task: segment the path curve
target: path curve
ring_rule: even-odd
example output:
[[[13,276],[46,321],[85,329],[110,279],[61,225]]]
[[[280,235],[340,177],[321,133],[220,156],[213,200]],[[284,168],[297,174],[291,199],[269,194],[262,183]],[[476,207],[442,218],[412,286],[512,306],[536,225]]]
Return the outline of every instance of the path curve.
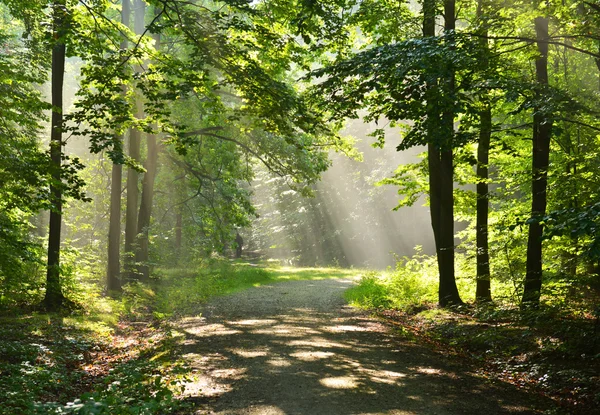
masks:
[[[459,362],[453,362],[426,348],[401,339],[382,323],[345,304],[342,293],[353,284],[353,279],[328,279],[324,280],[286,282],[258,287],[216,299],[205,307],[201,317],[183,319],[179,324],[185,335],[180,352],[190,363],[198,379],[187,387],[187,398],[197,403],[197,414],[242,415],[327,415],[424,414],[428,415],[463,414],[538,414],[531,398],[508,384],[495,385],[475,376]]]

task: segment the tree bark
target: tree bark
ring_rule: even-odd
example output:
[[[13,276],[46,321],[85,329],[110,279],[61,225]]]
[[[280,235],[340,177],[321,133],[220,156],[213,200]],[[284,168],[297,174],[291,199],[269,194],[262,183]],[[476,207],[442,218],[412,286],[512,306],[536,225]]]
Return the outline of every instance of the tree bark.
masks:
[[[147,134],[147,157],[145,165],[146,171],[143,179],[141,200],[138,218],[138,224],[137,228],[138,238],[138,244],[136,254],[136,262],[139,274],[143,280],[148,280],[150,271],[148,263],[149,259],[149,232],[154,192],[154,186],[157,169],[158,157],[158,153],[159,149],[156,135],[152,134]],[[155,50],[160,50],[160,34],[156,33],[153,35],[155,42]]]
[[[138,212],[139,190],[138,186],[139,174],[136,170],[128,167],[127,182],[126,217],[125,230],[125,253],[126,269],[129,279],[140,279],[136,271],[135,262],[136,243],[138,228]],[[145,12],[145,4],[143,0],[135,0],[134,5],[134,29],[136,34],[140,35],[144,32],[145,26],[144,20]],[[139,163],[140,159],[140,154],[141,132],[135,128],[131,128],[129,136],[129,144],[128,148],[131,159]],[[143,106],[141,101],[138,96],[135,104],[136,108],[135,117],[139,119],[143,118]],[[138,64],[136,67],[136,72],[141,72],[141,68]]]
[[[492,127],[492,114],[488,94],[484,93],[482,100],[483,107],[480,113],[480,124],[477,157],[477,180],[476,191],[477,195],[476,208],[476,254],[477,264],[476,287],[476,302],[492,302],[491,287],[490,262],[488,236],[489,196],[489,187],[488,183],[489,175],[488,169],[489,163],[489,155]],[[487,71],[489,64],[486,54],[489,50],[487,37],[488,31],[485,27],[482,31],[481,44],[484,55],[482,66],[482,71]],[[477,14],[481,20],[483,13],[483,0],[479,0]]]
[[[488,171],[492,121],[490,104],[486,102],[480,116],[480,126],[477,157],[477,182],[476,189],[477,195],[476,216],[476,246],[477,252],[476,301],[481,302],[488,302],[492,300],[491,291],[490,259],[489,254],[488,231],[489,201]]]
[[[107,287],[108,291],[120,291],[122,288],[122,284],[120,272],[120,254],[121,232],[121,197],[122,175],[122,164],[112,163],[111,182],[110,217],[109,221],[107,275]],[[131,7],[129,0],[122,0],[121,24],[128,26],[130,21]],[[128,41],[124,36],[120,46],[123,51],[128,48]],[[123,94],[126,95],[125,87],[123,87]]]
[[[453,305],[462,304],[455,281],[454,258],[454,247],[453,170],[454,111],[452,105],[455,86],[455,78],[453,65],[448,62],[446,78],[440,80],[443,93],[447,94],[449,98],[441,112],[441,120],[440,131],[443,136],[438,138],[439,144],[439,152],[434,152],[429,164],[435,166],[433,173],[439,176],[432,181],[431,192],[437,190],[439,196],[431,199],[431,212],[439,217],[435,220],[431,218],[435,236],[435,225],[437,221],[438,227],[436,242],[436,247],[439,269],[439,283],[438,298],[440,306],[444,307]],[[445,34],[450,35],[455,31],[455,0],[444,0]],[[431,135],[428,140],[435,140]]]
[[[52,103],[51,128],[50,147],[52,180],[50,187],[51,207],[49,223],[46,288],[45,296],[43,303],[46,309],[54,312],[60,308],[64,300],[61,284],[60,273],[60,255],[62,208],[62,190],[61,167],[62,155],[63,91],[66,50],[64,38],[66,34],[67,16],[65,1],[57,0],[53,4],[53,27],[54,43],[52,49],[51,99]]]
[[[531,218],[538,218],[546,214],[547,196],[547,177],[549,161],[552,120],[542,114],[536,109],[533,121],[532,179],[532,201]],[[535,306],[539,304],[542,282],[542,241],[543,225],[534,220],[529,226],[526,271],[522,301],[522,304]],[[540,54],[536,61],[536,73],[537,83],[541,86],[548,85],[548,43],[544,41],[548,40],[548,29],[549,19],[544,17],[537,17],[535,23],[538,50]]]

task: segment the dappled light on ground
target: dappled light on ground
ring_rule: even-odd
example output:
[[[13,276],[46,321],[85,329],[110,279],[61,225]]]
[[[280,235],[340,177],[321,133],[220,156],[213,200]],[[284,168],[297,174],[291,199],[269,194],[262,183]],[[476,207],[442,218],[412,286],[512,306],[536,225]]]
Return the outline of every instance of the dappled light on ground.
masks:
[[[458,364],[454,365],[420,346],[394,338],[382,324],[345,305],[341,293],[352,283],[342,280],[299,281],[258,288],[219,299],[207,306],[202,318],[183,320],[179,327],[185,339],[181,342],[181,352],[194,368],[195,378],[190,384],[186,397],[198,404],[197,413],[232,414],[284,414],[289,415],[348,414],[451,414],[480,412],[491,414],[514,413],[537,413],[527,403],[528,397],[507,385],[493,386],[477,378]]]

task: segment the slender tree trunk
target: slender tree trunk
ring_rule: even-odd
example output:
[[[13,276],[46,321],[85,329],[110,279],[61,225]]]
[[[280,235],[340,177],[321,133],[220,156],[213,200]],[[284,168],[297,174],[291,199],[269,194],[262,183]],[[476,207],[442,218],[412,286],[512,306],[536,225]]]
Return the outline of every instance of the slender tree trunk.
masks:
[[[531,217],[540,217],[545,214],[547,202],[547,176],[549,161],[552,121],[545,116],[536,111],[533,122],[532,180],[532,202]],[[522,301],[524,305],[535,305],[539,304],[542,281],[542,239],[543,227],[539,222],[533,222],[529,226],[526,271]],[[548,37],[548,30],[549,18],[539,17],[535,19],[536,36],[538,40],[537,45],[540,55],[536,60],[536,71],[537,83],[541,86],[548,84],[548,43],[544,42]]]
[[[121,194],[122,172],[122,165],[113,163],[111,175],[111,191],[110,212],[108,242],[108,253],[107,276],[107,287],[108,291],[120,291],[122,287],[120,273],[120,252],[121,230]]]
[[[443,307],[462,303],[455,280],[454,259],[454,230],[453,189],[454,185],[453,178],[453,148],[454,126],[454,111],[451,104],[455,89],[455,78],[453,65],[448,63],[446,79],[442,79],[443,91],[450,98],[442,111],[441,122],[442,120],[441,130],[443,135],[439,152],[439,170],[440,174],[439,183],[439,205],[437,209],[439,213],[439,242],[436,248],[437,252],[439,268],[439,304]],[[444,0],[445,34],[452,34],[455,29],[455,0]]]
[[[138,212],[139,190],[138,186],[139,174],[135,169],[129,167],[127,177],[127,189],[126,212],[125,235],[125,248],[126,272],[130,279],[139,279],[135,266],[136,241],[138,228]],[[134,5],[134,29],[136,34],[140,35],[144,32],[145,26],[144,20],[145,12],[145,4],[143,0],[135,0]],[[139,163],[140,159],[140,154],[141,132],[136,129],[130,129],[128,151],[129,149],[129,155],[134,161]],[[138,97],[136,100],[136,110],[135,117],[139,119],[143,118],[143,106],[141,101]],[[141,67],[136,66],[136,72],[141,72]]]
[[[62,209],[62,188],[61,171],[62,149],[63,91],[66,50],[64,38],[66,34],[67,17],[66,5],[64,1],[56,0],[53,5],[54,44],[52,50],[52,72],[51,81],[52,109],[50,147],[52,180],[50,188],[52,207],[50,214],[48,238],[48,247],[46,291],[43,303],[47,310],[54,311],[60,308],[64,300],[61,287],[60,272],[60,253]]]
[[[489,156],[492,122],[490,103],[486,102],[480,116],[480,128],[478,144],[477,161],[477,177],[478,181],[476,187],[477,194],[476,219],[477,270],[476,301],[481,302],[491,301],[490,259],[489,255],[488,232],[489,198],[488,174]]]
[[[138,244],[136,252],[136,261],[138,272],[142,279],[149,280],[149,232],[154,192],[154,184],[157,170],[158,156],[158,147],[156,134],[147,134],[147,157],[145,166],[146,170],[142,185],[142,191],[137,230],[138,236],[137,240]],[[160,50],[160,34],[155,33],[154,36],[156,50]]]
[[[176,212],[176,216],[175,239],[175,246],[178,252],[178,258],[180,253],[182,245],[182,231],[183,213],[183,209],[181,204],[177,208]]]
[[[440,152],[437,146],[429,139],[428,148],[429,191],[430,203],[430,215],[436,249],[438,256],[438,267],[441,268],[439,252],[438,248],[441,244],[440,235],[440,200],[441,178]],[[423,37],[434,37],[435,35],[436,0],[423,0]],[[438,115],[435,110],[434,103],[430,100],[426,103],[428,111],[427,118],[431,126],[432,120],[437,119]],[[433,77],[428,76],[426,87],[430,90],[434,89],[437,82]],[[430,126],[427,138],[431,139],[434,133],[430,130],[434,129]]]
[[[111,175],[111,188],[110,211],[108,245],[107,287],[108,291],[120,291],[122,287],[122,283],[120,273],[120,254],[121,232],[121,202],[122,168],[122,164],[113,163]],[[122,4],[121,21],[123,25],[128,26],[130,21],[131,7],[129,0],[122,0]],[[124,50],[128,48],[128,40],[124,37],[121,43],[121,49]],[[123,87],[123,94],[125,94],[125,87]]]
[[[143,179],[141,200],[138,218],[138,226],[137,230],[138,236],[137,240],[136,261],[138,269],[138,274],[144,279],[149,279],[149,269],[148,265],[149,255],[149,231],[154,191],[154,183],[157,169],[158,153],[157,137],[150,133],[147,137],[147,149],[148,151],[146,163],[146,172]]]
[[[478,143],[477,162],[477,181],[476,190],[477,194],[476,211],[476,252],[477,264],[476,287],[476,302],[488,302],[492,300],[491,291],[489,246],[488,241],[489,190],[488,182],[489,176],[488,172],[490,143],[491,139],[492,125],[492,116],[489,98],[486,93],[482,99],[483,108],[480,113],[480,126]],[[481,44],[484,54],[484,61],[481,68],[486,72],[489,66],[488,60],[486,55],[489,51],[487,38],[488,32],[486,28],[482,32]],[[479,0],[477,14],[480,19],[483,14],[483,0]]]

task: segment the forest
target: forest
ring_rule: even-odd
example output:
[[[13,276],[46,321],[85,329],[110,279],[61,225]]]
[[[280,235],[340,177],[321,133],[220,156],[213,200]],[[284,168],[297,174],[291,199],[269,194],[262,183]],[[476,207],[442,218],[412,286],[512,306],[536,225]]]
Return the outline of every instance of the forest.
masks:
[[[403,407],[306,409],[278,406],[276,411],[225,408],[227,391],[212,395],[197,386],[207,370],[183,352],[197,329],[212,319],[207,305],[228,296],[279,286],[290,289],[238,313],[296,324],[289,314],[308,308],[334,314],[339,295],[360,315],[384,325],[396,341],[422,347],[478,376],[464,383],[499,384],[501,397],[523,393],[522,410],[498,406],[491,413],[592,414],[600,407],[600,5],[596,0],[322,0],[0,0],[0,410],[0,414],[139,414],[244,413],[305,414],[364,413],[479,413],[475,407],[438,406],[428,411],[399,412]],[[350,281],[325,310],[316,299],[296,300],[314,285]],[[194,346],[198,356],[229,350],[226,342],[216,351]],[[366,377],[347,388],[366,394]],[[374,387],[374,395],[413,393]],[[338,350],[326,352],[347,364],[352,359]],[[267,376],[249,363],[245,372]],[[193,328],[185,324],[192,318],[205,318]],[[259,311],[276,300],[280,309]],[[306,393],[327,396],[314,386]]]

